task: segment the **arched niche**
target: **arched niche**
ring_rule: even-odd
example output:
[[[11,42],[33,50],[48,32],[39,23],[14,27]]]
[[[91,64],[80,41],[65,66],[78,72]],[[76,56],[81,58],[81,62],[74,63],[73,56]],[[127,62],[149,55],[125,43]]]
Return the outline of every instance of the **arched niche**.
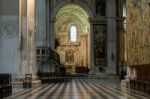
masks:
[[[49,19],[50,21],[49,27],[50,26],[49,34],[50,32],[51,42],[60,34],[57,33],[63,33],[65,32],[66,34],[69,33],[70,30],[69,27],[76,24],[77,28],[78,35],[88,35],[87,39],[88,41],[88,51],[87,49],[88,56],[86,57],[92,58],[90,57],[92,52],[91,49],[92,48],[91,45],[92,42],[91,29],[90,19],[93,18],[94,18],[94,12],[91,8],[85,1],[77,0],[73,2],[71,1],[73,0],[65,0],[57,4],[51,9],[51,13],[47,15],[50,15]],[[90,59],[88,59],[88,63],[87,64],[91,66],[91,62],[92,63]],[[66,10],[67,9],[69,10]]]

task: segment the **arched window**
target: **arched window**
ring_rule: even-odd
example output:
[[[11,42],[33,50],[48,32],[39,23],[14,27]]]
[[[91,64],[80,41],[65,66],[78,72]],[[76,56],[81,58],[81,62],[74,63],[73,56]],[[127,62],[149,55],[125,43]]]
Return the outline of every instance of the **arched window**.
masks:
[[[70,31],[70,41],[73,42],[77,42],[77,30],[76,26],[71,26]]]

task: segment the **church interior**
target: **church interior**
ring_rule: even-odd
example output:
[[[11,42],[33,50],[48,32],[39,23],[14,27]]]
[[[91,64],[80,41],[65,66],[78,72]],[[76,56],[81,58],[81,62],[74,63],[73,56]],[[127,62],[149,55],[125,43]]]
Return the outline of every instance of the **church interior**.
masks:
[[[0,0],[0,99],[150,99],[150,0]]]

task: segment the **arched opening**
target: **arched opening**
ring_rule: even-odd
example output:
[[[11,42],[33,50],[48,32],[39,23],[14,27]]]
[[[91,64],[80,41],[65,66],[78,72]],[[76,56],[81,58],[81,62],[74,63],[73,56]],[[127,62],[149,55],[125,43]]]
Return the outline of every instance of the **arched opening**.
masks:
[[[70,41],[73,43],[77,42],[77,30],[76,26],[71,26],[70,29]]]
[[[73,73],[77,73],[75,69],[79,67],[90,68],[88,65],[89,63],[89,54],[90,54],[88,49],[90,40],[89,37],[90,29],[89,16],[85,10],[79,5],[70,3],[63,6],[56,12],[56,18],[55,16],[56,21],[54,26],[55,32],[55,39],[57,39],[60,45],[56,48],[56,50],[60,56],[60,62],[66,67],[68,72]]]

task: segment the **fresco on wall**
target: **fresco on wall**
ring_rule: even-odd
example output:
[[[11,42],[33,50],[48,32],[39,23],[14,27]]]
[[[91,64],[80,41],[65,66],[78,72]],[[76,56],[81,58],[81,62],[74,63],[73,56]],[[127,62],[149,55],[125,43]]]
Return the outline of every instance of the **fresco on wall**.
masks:
[[[101,65],[106,65],[106,36],[107,30],[106,25],[96,24],[94,26],[93,24],[94,38],[94,63],[96,66]]]
[[[150,35],[149,26],[150,22],[149,9],[149,1],[147,0],[128,0],[126,1],[127,7],[127,35],[126,39],[127,45],[127,60],[128,64],[132,65],[135,64],[145,64],[150,63]]]

